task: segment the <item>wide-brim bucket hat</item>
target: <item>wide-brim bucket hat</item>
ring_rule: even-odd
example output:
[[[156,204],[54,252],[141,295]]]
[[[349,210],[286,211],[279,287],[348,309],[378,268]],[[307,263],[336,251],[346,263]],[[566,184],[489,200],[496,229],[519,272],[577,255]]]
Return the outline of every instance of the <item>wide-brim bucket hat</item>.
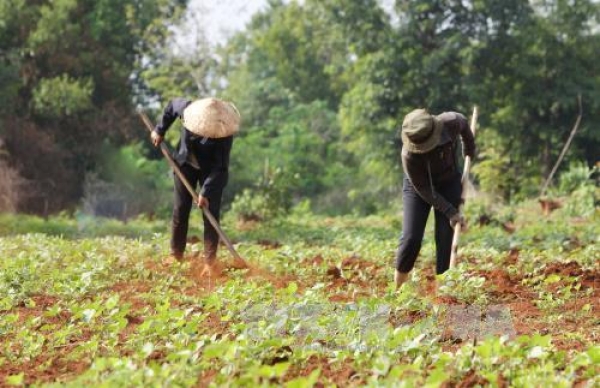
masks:
[[[191,132],[199,136],[211,138],[221,138],[230,136],[236,134],[239,130],[241,118],[239,112],[233,103],[215,98],[205,98],[194,101],[184,109],[182,120],[184,127]]]
[[[419,154],[429,152],[439,144],[443,127],[443,122],[432,115],[425,109],[415,109],[405,116],[403,121],[401,135],[404,149],[410,152]]]

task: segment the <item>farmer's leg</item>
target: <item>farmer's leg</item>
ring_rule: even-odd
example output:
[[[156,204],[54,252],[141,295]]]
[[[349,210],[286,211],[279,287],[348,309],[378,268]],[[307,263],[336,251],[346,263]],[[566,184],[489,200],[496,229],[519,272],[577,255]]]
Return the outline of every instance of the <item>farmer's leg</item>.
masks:
[[[408,179],[405,177],[403,185],[403,228],[396,256],[396,270],[401,274],[406,274],[412,270],[420,250],[423,237],[428,216],[431,206],[420,197]]]
[[[204,259],[208,262],[213,262],[216,258],[219,240],[219,236],[216,230],[209,221],[207,217],[203,213],[204,233]],[[216,220],[220,221],[220,213],[222,192],[216,192],[207,197],[209,204],[209,210]]]
[[[435,229],[436,251],[436,273],[439,274],[444,273],[449,267],[451,253],[451,249],[454,230],[450,225],[449,220],[444,214],[438,211],[435,211]],[[459,177],[438,188],[438,190],[451,204],[457,208],[460,204],[462,187],[460,179]]]
[[[172,217],[172,232],[170,245],[172,254],[176,257],[181,258],[185,250],[189,221],[189,217],[192,204],[192,196],[177,175],[174,175],[174,201]],[[187,164],[183,164],[180,168],[182,173],[193,187],[195,188],[199,178],[199,171]]]

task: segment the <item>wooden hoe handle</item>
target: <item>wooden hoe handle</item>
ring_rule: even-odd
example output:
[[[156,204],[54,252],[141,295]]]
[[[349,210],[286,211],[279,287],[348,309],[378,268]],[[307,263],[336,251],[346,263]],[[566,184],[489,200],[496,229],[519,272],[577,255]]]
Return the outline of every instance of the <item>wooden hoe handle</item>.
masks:
[[[471,166],[471,157],[466,155],[464,162],[464,166],[463,173],[461,181],[462,185],[461,202],[459,206],[459,213],[463,213],[462,212],[466,199],[466,189],[468,181],[468,178]],[[457,262],[457,257],[458,245],[461,232],[461,226],[459,222],[455,226],[452,243],[451,249],[450,264],[450,268],[456,267]],[[476,105],[473,110],[473,113],[471,121],[470,128],[474,137],[475,135],[478,116],[478,109]]]

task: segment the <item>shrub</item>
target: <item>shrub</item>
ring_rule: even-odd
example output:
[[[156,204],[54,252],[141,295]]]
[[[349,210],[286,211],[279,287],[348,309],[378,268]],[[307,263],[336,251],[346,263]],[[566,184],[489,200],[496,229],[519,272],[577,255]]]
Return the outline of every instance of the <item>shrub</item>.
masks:
[[[140,144],[118,148],[106,147],[101,166],[97,169],[98,173],[89,173],[85,178],[82,205],[84,212],[98,216],[111,217],[126,219],[143,214],[147,214],[151,216],[168,216],[171,204],[171,174],[167,174],[167,164],[162,160],[149,160],[144,157],[142,148]]]
[[[587,217],[591,216],[595,213],[600,202],[600,189],[593,178],[600,170],[597,165],[589,169],[584,162],[576,162],[569,165],[569,169],[560,175],[559,183],[556,194],[565,197],[565,201],[563,205],[562,213],[568,216],[575,217]]]
[[[569,169],[560,175],[559,186],[559,191],[561,195],[566,195],[574,191],[583,186],[595,186],[592,176],[600,171],[597,165],[590,169],[584,162],[575,162],[570,164]]]
[[[290,184],[288,178],[281,169],[276,169],[272,171],[267,171],[254,188],[244,190],[241,195],[236,196],[231,206],[231,211],[240,221],[261,221],[271,219],[279,215],[287,213],[290,209],[292,205],[292,195],[293,185]]]

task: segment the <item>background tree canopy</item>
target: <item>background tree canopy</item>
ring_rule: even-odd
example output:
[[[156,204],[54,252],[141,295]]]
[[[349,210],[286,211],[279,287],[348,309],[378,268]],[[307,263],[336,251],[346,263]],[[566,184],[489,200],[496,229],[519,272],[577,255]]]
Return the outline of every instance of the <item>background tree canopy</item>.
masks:
[[[39,1],[11,0],[0,3],[0,132],[3,170],[8,171],[0,185],[6,209],[40,213],[72,210],[90,202],[103,183],[112,185],[113,213],[124,215],[162,211],[168,208],[169,178],[156,150],[151,149],[134,111],[137,105],[151,110],[155,118],[170,97],[215,95],[233,100],[243,114],[243,129],[235,143],[227,202],[243,192],[284,210],[304,199],[311,200],[312,210],[334,214],[350,212],[371,213],[398,202],[401,174],[397,131],[404,114],[417,107],[425,107],[436,113],[452,109],[470,116],[473,105],[480,106],[477,161],[473,170],[480,190],[509,201],[537,194],[560,152],[579,113],[578,95],[583,103],[583,122],[561,169],[578,160],[590,168],[600,161],[600,68],[596,55],[600,51],[599,4],[591,0],[471,0],[398,0],[390,11],[375,0],[339,0],[271,1],[243,30],[217,49],[211,46],[199,29],[183,49],[173,34],[184,25],[187,2],[170,0],[69,0]],[[179,135],[172,129],[168,138],[174,145]]]

